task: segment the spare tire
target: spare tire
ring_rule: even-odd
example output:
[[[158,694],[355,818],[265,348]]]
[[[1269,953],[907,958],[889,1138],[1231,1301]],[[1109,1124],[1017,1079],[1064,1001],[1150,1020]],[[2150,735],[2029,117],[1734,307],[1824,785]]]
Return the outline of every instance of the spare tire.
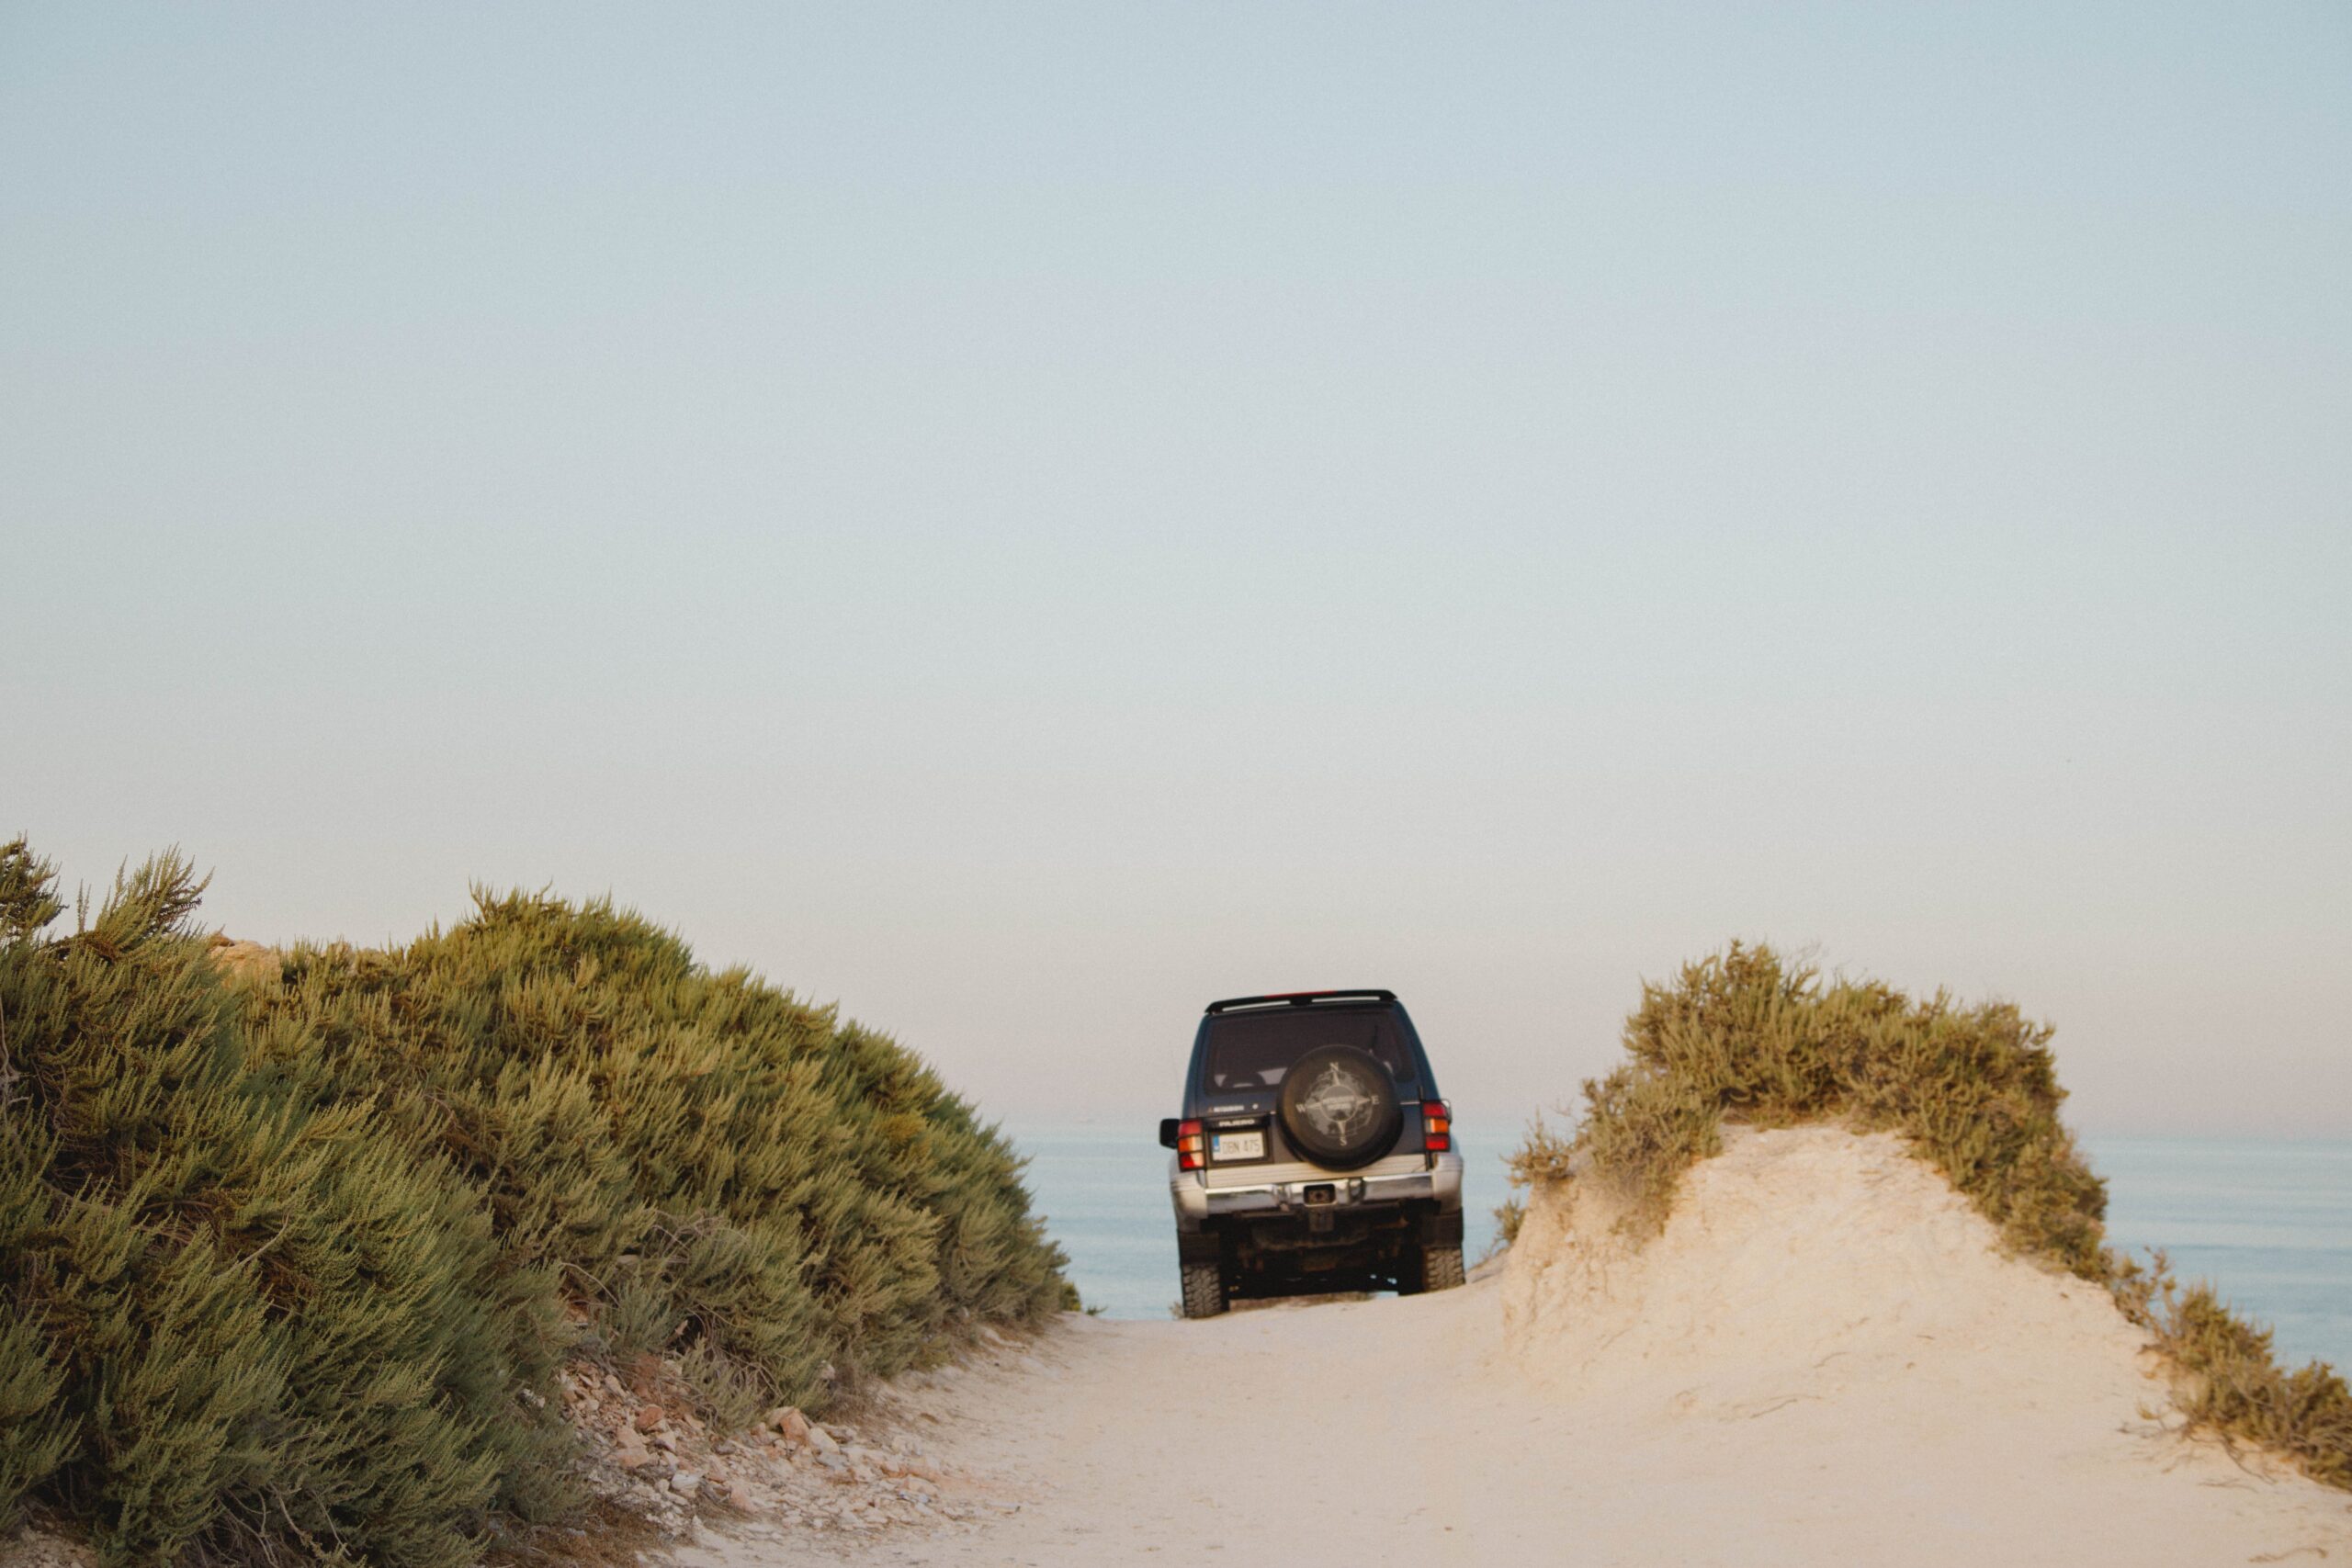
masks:
[[[1301,1055],[1283,1076],[1279,1100],[1281,1123],[1294,1149],[1327,1168],[1348,1169],[1363,1166],[1387,1154],[1395,1145],[1401,1124],[1401,1110],[1387,1069],[1370,1054],[1352,1046],[1335,1044],[1315,1048]]]

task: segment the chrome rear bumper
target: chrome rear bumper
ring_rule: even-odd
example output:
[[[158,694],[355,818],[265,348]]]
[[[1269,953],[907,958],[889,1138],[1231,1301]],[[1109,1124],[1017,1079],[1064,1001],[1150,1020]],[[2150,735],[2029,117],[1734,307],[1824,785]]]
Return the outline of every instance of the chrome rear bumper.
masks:
[[[1306,1173],[1294,1179],[1233,1186],[1207,1186],[1198,1173],[1177,1170],[1171,1161],[1170,1190],[1179,1224],[1189,1230],[1209,1217],[1256,1213],[1282,1213],[1327,1204],[1308,1204],[1305,1195],[1308,1187],[1331,1189],[1329,1206],[1340,1207],[1435,1199],[1443,1210],[1460,1207],[1463,1159],[1457,1151],[1437,1155],[1434,1168],[1361,1173]]]

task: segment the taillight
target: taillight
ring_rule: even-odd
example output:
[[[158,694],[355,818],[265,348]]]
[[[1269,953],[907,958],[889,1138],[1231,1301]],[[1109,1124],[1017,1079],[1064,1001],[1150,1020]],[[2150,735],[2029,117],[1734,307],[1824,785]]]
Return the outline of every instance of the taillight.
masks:
[[[1196,1120],[1181,1122],[1178,1131],[1177,1149],[1181,1170],[1194,1170],[1204,1168],[1204,1145],[1203,1123]]]
[[[1425,1152],[1448,1152],[1451,1147],[1451,1114],[1449,1102],[1439,1100],[1425,1100],[1422,1105]]]

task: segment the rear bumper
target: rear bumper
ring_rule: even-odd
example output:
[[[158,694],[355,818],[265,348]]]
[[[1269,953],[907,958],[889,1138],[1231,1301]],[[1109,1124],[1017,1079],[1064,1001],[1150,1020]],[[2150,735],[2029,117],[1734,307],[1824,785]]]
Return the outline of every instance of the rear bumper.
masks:
[[[1252,1184],[1208,1187],[1198,1173],[1176,1170],[1172,1160],[1169,1190],[1181,1229],[1195,1229],[1211,1218],[1230,1215],[1285,1213],[1307,1208],[1306,1189],[1330,1187],[1330,1202],[1314,1204],[1317,1208],[1339,1208],[1434,1201],[1442,1212],[1460,1209],[1464,1162],[1458,1151],[1436,1155],[1433,1168],[1380,1173],[1312,1173],[1290,1179]]]

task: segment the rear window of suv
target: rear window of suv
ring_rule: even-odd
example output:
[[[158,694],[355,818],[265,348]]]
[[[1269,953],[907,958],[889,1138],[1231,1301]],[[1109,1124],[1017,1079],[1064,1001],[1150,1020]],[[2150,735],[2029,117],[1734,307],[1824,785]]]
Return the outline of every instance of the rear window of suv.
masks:
[[[1307,1051],[1329,1044],[1347,1044],[1367,1052],[1387,1067],[1393,1078],[1408,1082],[1415,1074],[1394,1015],[1383,1010],[1358,1011],[1288,1007],[1276,1011],[1221,1015],[1211,1019],[1204,1087],[1213,1091],[1250,1090],[1278,1086],[1291,1065]]]

